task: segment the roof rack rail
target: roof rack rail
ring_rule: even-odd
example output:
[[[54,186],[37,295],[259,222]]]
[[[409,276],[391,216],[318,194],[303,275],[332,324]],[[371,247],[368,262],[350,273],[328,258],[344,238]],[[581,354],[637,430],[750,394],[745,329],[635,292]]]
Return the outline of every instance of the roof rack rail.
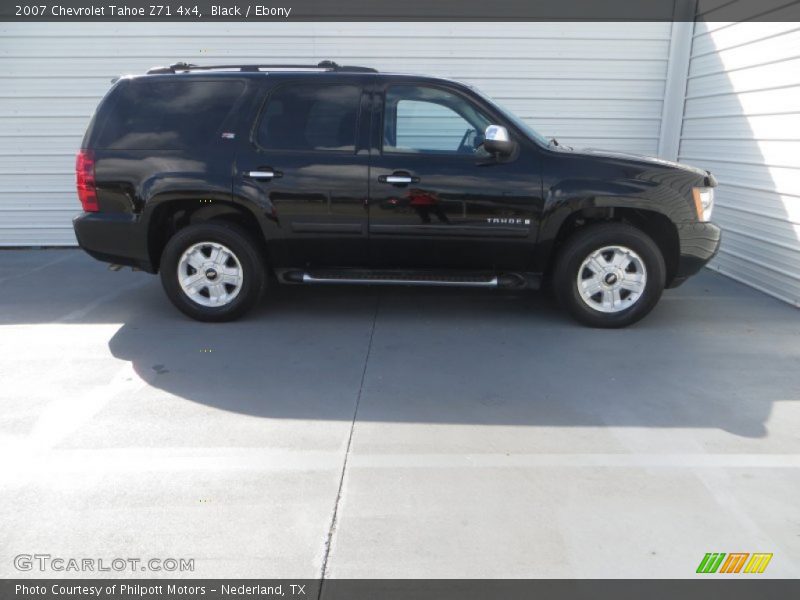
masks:
[[[315,65],[301,64],[257,64],[235,65],[199,65],[182,62],[178,62],[171,65],[154,67],[148,70],[146,74],[173,74],[179,72],[215,70],[238,70],[242,72],[254,72],[276,70],[284,70],[288,71],[295,70],[317,70],[343,72],[377,73],[377,69],[357,66],[342,66],[330,60],[324,60]]]

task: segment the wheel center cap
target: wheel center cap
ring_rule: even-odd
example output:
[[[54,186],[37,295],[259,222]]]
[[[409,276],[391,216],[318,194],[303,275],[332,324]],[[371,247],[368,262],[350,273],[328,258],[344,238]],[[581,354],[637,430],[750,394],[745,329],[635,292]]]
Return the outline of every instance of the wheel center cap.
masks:
[[[618,276],[614,273],[608,273],[604,278],[604,282],[608,285],[612,285],[616,284],[618,280]]]
[[[205,275],[206,279],[212,281],[216,279],[218,275],[216,270],[212,268],[210,268],[206,270]]]

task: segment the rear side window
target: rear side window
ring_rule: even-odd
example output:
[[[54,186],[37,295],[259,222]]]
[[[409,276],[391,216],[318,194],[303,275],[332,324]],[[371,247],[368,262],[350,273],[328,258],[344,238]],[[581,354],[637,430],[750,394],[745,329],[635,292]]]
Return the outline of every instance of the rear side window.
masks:
[[[354,152],[361,90],[358,86],[329,84],[289,84],[280,87],[269,95],[260,120],[256,140],[259,146],[268,150],[305,150]]]
[[[145,79],[131,82],[122,88],[110,106],[101,131],[94,145],[98,148],[117,149],[175,150],[202,147],[219,137],[219,130],[237,100],[244,91],[244,83],[240,81],[185,81]]]

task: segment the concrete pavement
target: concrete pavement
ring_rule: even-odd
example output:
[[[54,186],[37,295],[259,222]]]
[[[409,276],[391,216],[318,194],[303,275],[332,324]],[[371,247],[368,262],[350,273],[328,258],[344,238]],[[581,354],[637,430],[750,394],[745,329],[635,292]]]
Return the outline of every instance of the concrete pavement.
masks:
[[[194,577],[365,577],[691,577],[705,552],[773,552],[766,576],[798,577],[800,568],[800,314],[796,309],[708,271],[665,295],[655,312],[636,326],[620,331],[590,330],[574,324],[536,293],[398,288],[279,288],[248,318],[232,324],[200,324],[186,319],[168,303],[155,276],[127,271],[114,273],[76,250],[16,251],[0,251],[0,449],[0,577],[42,575],[15,570],[12,557],[23,552],[66,557],[195,558],[195,571],[168,575]],[[92,574],[49,572],[49,576],[88,576]]]

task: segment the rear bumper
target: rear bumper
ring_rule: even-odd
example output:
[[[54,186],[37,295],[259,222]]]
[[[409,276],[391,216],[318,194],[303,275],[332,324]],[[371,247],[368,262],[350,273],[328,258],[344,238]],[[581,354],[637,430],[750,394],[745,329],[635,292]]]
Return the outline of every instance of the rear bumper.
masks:
[[[688,223],[677,225],[679,240],[679,261],[675,276],[667,287],[673,288],[679,286],[689,277],[695,274],[715,256],[719,249],[721,238],[721,229],[713,223]]]
[[[90,255],[100,261],[136,267],[149,272],[156,272],[150,260],[145,233],[137,218],[129,214],[119,213],[83,213],[73,218],[73,227],[80,247]]]

